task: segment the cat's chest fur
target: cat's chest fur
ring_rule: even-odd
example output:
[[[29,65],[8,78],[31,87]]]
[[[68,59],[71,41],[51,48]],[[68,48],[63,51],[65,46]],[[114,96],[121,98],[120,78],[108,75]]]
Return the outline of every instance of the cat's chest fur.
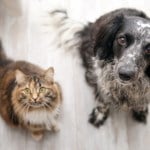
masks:
[[[52,112],[44,110],[40,110],[36,111],[37,110],[29,112],[23,115],[23,120],[25,123],[29,123],[35,125],[42,125],[47,126],[51,124],[53,124],[53,122],[54,122],[56,118],[59,113],[59,108],[57,108]]]

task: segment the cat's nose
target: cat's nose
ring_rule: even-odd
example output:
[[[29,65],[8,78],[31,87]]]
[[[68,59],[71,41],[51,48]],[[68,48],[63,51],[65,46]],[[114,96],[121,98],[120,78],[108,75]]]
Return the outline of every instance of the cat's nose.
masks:
[[[35,100],[33,97],[33,101],[36,102],[37,101],[36,97]]]
[[[38,96],[37,94],[33,94],[32,97],[34,101],[36,101]]]
[[[35,99],[39,96],[37,94],[32,94],[33,99]]]

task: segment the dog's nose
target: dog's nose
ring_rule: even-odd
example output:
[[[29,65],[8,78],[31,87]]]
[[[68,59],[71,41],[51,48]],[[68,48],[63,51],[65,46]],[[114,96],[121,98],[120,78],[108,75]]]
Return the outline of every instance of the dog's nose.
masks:
[[[119,75],[120,79],[124,81],[128,81],[134,78],[135,76],[135,70],[130,68],[131,67],[120,67],[119,70]]]

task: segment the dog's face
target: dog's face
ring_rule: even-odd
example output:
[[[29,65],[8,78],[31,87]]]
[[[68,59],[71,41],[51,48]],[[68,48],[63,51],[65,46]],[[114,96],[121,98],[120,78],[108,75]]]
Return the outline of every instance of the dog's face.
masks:
[[[115,70],[116,75],[120,80],[120,81],[125,83],[137,80],[140,78],[138,77],[144,76],[145,73],[150,64],[150,21],[139,17],[133,17],[129,16],[131,17],[125,17],[122,24],[116,34],[113,42],[112,45],[113,50],[114,58],[117,62]]]
[[[106,64],[113,61],[115,63],[114,68],[114,74],[117,79],[123,83],[132,83],[132,81],[136,81],[140,78],[145,78],[145,76],[149,77],[150,65],[150,20],[147,18],[143,18],[140,16],[130,16],[121,14],[111,17],[110,13],[108,16],[105,16],[99,19],[93,26],[94,55],[100,60],[102,60],[107,63]]]

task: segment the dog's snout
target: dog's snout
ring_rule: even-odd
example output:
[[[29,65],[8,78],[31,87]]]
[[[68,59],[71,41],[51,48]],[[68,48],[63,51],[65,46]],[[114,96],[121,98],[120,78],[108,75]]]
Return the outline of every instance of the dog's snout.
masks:
[[[119,78],[124,81],[128,81],[134,78],[136,73],[134,69],[132,69],[129,67],[120,67],[119,70],[118,74],[119,72]]]

